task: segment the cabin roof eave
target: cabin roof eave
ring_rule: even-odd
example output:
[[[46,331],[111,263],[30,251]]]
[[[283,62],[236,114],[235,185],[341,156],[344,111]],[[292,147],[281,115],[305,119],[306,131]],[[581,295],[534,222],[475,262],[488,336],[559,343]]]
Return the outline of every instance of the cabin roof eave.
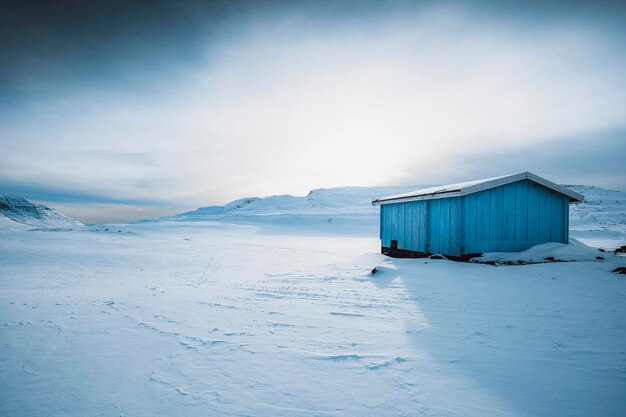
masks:
[[[427,188],[404,194],[386,197],[372,201],[372,205],[376,206],[379,205],[401,203],[415,201],[457,197],[467,195],[526,179],[558,192],[568,197],[570,201],[575,201],[579,202],[584,201],[584,196],[557,184],[529,172],[522,173],[465,183],[461,183],[455,189],[454,185]],[[431,189],[435,190],[433,192],[419,193]]]

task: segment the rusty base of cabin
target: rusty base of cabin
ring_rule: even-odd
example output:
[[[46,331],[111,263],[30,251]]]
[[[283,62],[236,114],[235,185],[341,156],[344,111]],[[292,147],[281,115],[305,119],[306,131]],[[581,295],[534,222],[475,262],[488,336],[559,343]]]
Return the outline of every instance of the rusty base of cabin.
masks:
[[[399,249],[393,246],[391,247],[381,247],[381,253],[387,256],[395,258],[426,258],[436,254],[430,253],[414,251],[411,250]],[[483,255],[481,254],[464,254],[466,255],[458,256],[444,255],[447,259],[455,261],[466,262],[470,259],[476,257]]]

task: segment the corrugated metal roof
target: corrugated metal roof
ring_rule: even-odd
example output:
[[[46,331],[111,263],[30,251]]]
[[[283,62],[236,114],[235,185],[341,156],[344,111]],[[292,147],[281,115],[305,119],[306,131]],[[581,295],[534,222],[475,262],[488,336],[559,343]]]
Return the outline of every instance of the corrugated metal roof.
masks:
[[[406,193],[395,195],[374,200],[372,204],[377,205],[431,199],[447,198],[466,195],[518,181],[526,179],[542,185],[567,196],[574,201],[583,201],[584,197],[580,194],[529,172],[503,176],[447,185],[425,188]]]

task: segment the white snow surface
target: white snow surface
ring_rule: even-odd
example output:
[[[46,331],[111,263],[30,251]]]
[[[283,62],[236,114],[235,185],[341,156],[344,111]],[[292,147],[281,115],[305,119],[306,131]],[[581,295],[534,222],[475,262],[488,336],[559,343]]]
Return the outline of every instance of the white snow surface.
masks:
[[[623,416],[626,402],[626,278],[610,271],[626,264],[626,258],[606,252],[604,262],[596,259],[515,266],[496,266],[426,259],[392,259],[379,254],[377,210],[357,216],[356,194],[367,202],[366,191],[317,190],[295,210],[299,198],[276,210],[275,201],[248,215],[191,214],[139,224],[77,228],[73,230],[5,228],[0,237],[0,416],[353,416],[357,417],[404,416],[486,417],[497,416]],[[617,193],[593,188],[597,205],[578,206],[588,237],[606,236],[624,227]],[[333,197],[320,196],[346,193],[344,203]]]
[[[568,185],[566,187],[585,196],[585,202],[570,204],[570,236],[592,246],[612,249],[626,244],[626,192],[610,190],[592,186]]]

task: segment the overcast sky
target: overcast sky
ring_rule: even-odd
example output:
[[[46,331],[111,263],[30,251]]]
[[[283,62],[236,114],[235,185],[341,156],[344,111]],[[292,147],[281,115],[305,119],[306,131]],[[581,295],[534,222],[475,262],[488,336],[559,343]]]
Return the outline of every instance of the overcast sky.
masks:
[[[448,183],[530,170],[559,183],[581,183],[626,190],[626,7],[617,2],[508,2],[500,1],[454,2],[209,2],[173,1],[32,2],[0,0],[0,192],[45,202],[87,222],[129,220],[174,213],[244,197],[291,193],[302,196],[314,188],[348,185],[396,185]]]

